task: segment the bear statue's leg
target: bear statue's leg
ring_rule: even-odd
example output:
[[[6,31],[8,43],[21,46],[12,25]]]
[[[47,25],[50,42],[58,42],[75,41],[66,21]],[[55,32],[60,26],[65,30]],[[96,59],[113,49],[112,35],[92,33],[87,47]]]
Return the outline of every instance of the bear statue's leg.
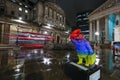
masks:
[[[87,57],[86,55],[85,62],[86,60],[85,66],[89,67],[87,66],[89,66],[89,62]]]
[[[88,57],[88,64],[93,65],[95,63],[96,59],[96,54],[95,53],[92,55],[88,55],[87,59]]]
[[[82,64],[83,58],[79,55],[81,54],[76,55],[78,56],[78,60],[77,64]]]
[[[79,54],[77,55],[79,60],[77,63],[78,64],[83,64],[83,60],[84,58],[86,63],[87,61],[86,62],[87,58],[87,55]],[[84,64],[87,66],[88,64],[89,63]]]

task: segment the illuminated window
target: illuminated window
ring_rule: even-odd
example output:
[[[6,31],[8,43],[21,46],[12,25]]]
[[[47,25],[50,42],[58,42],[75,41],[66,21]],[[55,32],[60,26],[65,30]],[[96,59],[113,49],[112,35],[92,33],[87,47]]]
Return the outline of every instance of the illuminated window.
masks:
[[[22,11],[22,8],[20,6],[19,11]]]
[[[44,31],[43,34],[48,34],[48,32],[46,31]]]
[[[83,20],[88,20],[88,18],[83,18]]]
[[[19,17],[19,20],[22,20],[22,17]]]
[[[24,6],[27,8],[29,6]]]
[[[76,17],[81,17],[83,15],[79,15]]]
[[[25,10],[25,13],[28,13],[28,10]]]
[[[19,3],[19,5],[22,5],[22,3]]]

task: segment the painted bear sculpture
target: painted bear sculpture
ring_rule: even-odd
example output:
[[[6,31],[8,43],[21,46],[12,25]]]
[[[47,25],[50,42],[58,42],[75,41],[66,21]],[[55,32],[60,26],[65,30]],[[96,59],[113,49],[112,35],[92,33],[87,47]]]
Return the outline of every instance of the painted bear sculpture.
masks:
[[[79,60],[77,63],[78,64],[82,65],[84,61],[84,65],[88,67],[89,66],[94,64],[96,60],[96,55],[90,45],[88,41],[85,39],[83,34],[80,34],[81,30],[79,29],[77,29],[73,31],[70,35],[71,42],[73,43],[76,48],[77,55]]]

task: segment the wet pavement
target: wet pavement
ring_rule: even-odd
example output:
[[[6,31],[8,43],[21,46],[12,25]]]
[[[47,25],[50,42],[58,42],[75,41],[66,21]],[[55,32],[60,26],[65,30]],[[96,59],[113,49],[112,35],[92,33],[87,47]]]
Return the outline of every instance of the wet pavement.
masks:
[[[75,51],[71,51],[53,50],[33,49],[35,50],[25,50],[15,51],[11,50],[5,51],[7,50],[2,51],[1,49],[0,54],[0,60],[1,64],[0,69],[0,80],[73,80],[70,77],[65,74],[64,69],[64,64],[69,61],[76,62],[78,61]],[[115,65],[113,59],[113,54],[111,50],[107,49],[96,49],[98,50],[93,50],[96,52],[97,56],[97,60],[96,65],[97,63],[100,67],[101,65],[101,80],[120,80],[120,69],[115,67]],[[73,75],[75,75],[74,71],[73,70]]]

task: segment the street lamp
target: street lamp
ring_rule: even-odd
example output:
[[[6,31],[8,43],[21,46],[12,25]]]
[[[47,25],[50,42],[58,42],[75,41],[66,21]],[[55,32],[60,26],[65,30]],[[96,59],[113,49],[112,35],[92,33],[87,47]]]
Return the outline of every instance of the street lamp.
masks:
[[[66,30],[68,31],[65,31],[66,37],[66,43],[68,43],[69,36],[70,32],[70,30]]]
[[[42,33],[46,36],[45,37],[44,36],[45,40],[44,44],[46,45],[46,37],[47,39],[46,35],[49,33],[46,31],[45,31]]]
[[[98,36],[99,36],[99,32],[95,32],[95,35]]]
[[[19,20],[22,20],[22,17],[19,17]]]
[[[19,45],[18,37],[19,35],[19,27],[17,27],[17,33],[16,44],[17,48]]]
[[[95,39],[96,47],[98,42],[97,37],[99,36],[99,32],[95,32]]]
[[[45,35],[49,33],[46,31],[44,31],[43,34],[45,34]]]
[[[45,26],[44,27],[48,29],[52,29],[54,25],[53,25],[49,23]]]

